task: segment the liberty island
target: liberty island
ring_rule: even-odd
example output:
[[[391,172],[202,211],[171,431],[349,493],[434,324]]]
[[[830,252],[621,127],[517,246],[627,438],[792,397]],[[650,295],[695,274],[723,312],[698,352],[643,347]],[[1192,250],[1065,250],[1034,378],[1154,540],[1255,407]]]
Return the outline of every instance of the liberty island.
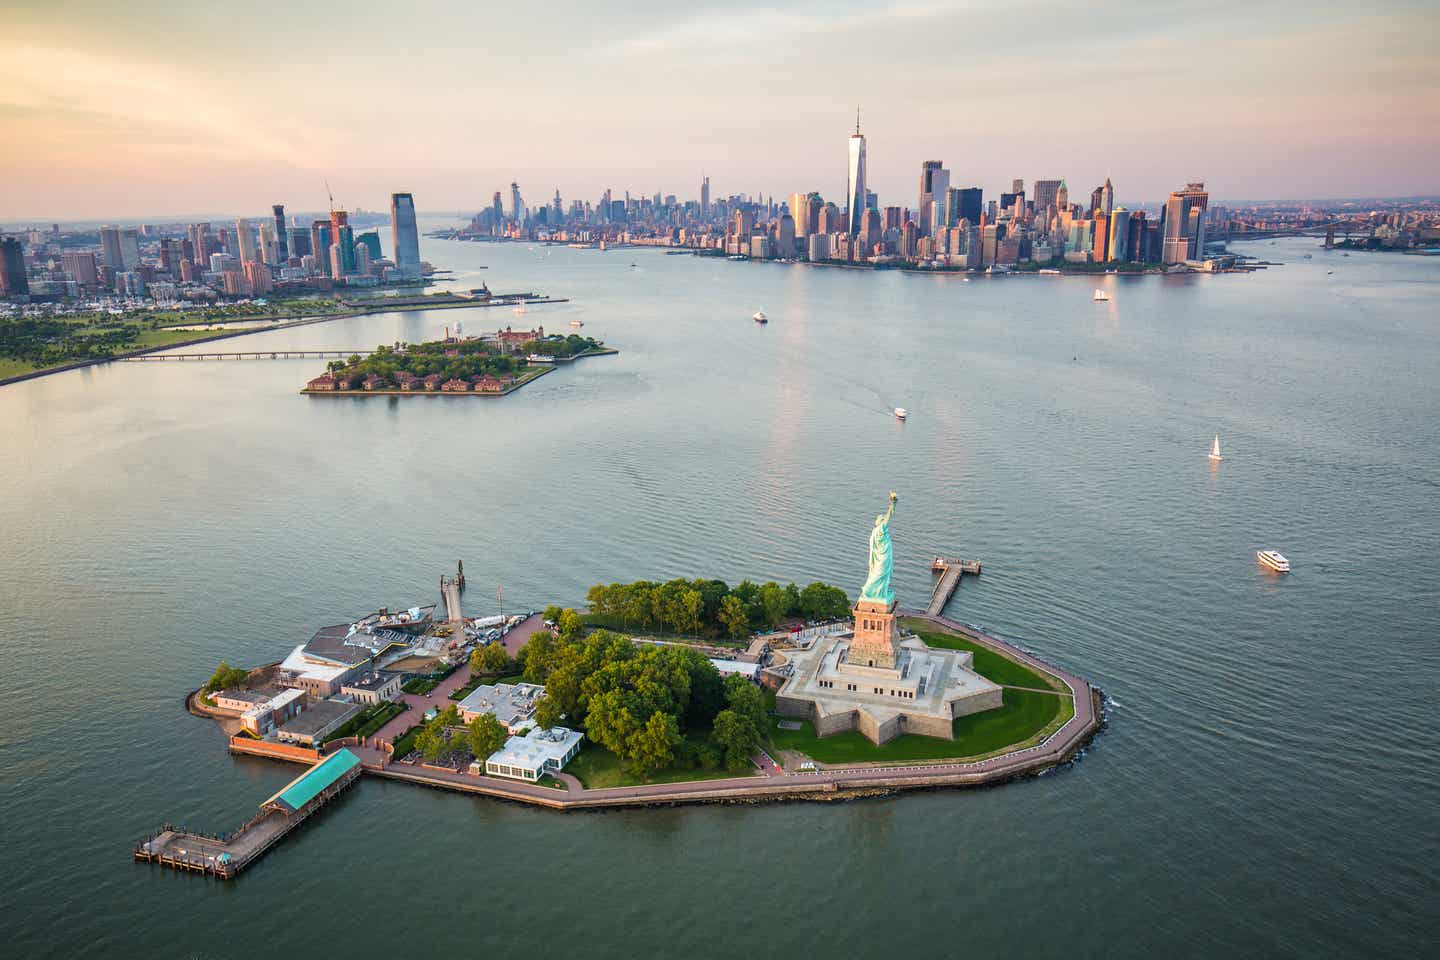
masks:
[[[929,614],[902,617],[892,585],[894,551],[889,530],[898,497],[895,493],[869,534],[869,570],[847,621],[759,636],[749,646],[755,662],[699,658],[689,639],[666,644],[700,673],[725,671],[726,695],[738,719],[746,701],[756,707],[766,702],[745,679],[771,694],[770,721],[751,710],[755,736],[720,770],[677,777],[638,762],[624,785],[607,786],[595,778],[596,755],[615,743],[594,693],[584,731],[568,729],[565,702],[539,684],[500,682],[495,675],[512,668],[501,631],[465,619],[459,609],[463,566],[453,582],[442,579],[446,620],[441,626],[432,619],[433,605],[392,612],[387,608],[348,625],[324,628],[275,668],[254,672],[225,668],[190,698],[191,712],[219,720],[231,732],[230,752],[309,765],[309,769],[262,803],[259,814],[234,833],[215,835],[165,824],[134,846],[134,858],[230,880],[365,774],[561,810],[696,803],[847,799],[914,788],[989,784],[1040,772],[1072,758],[1100,727],[1100,692],[1082,680],[978,631]],[[541,624],[533,612],[504,619],[504,634],[524,634],[517,651],[527,677],[556,644],[584,631],[581,616],[568,609]],[[622,664],[653,641],[597,630],[590,636]],[[402,678],[405,665],[438,654],[440,663],[466,664],[435,682]],[[857,731],[876,749],[835,761],[827,743]],[[967,717],[995,713],[998,723],[982,733],[962,726]],[[739,722],[714,718],[715,736]],[[1050,712],[1032,715],[1036,697]]]

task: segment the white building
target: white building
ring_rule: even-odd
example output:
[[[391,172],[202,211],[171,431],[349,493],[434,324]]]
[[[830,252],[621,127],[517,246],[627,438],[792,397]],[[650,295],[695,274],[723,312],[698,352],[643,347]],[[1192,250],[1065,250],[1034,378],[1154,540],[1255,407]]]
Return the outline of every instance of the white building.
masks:
[[[352,697],[356,702],[372,705],[382,702],[396,699],[400,694],[402,683],[400,675],[396,674],[368,673],[343,683],[341,692]]]
[[[490,756],[485,763],[485,774],[535,782],[546,774],[561,770],[579,751],[583,735],[577,731],[558,726],[547,730],[534,728],[525,737],[511,736],[503,748]],[[478,774],[478,760],[470,769]]]

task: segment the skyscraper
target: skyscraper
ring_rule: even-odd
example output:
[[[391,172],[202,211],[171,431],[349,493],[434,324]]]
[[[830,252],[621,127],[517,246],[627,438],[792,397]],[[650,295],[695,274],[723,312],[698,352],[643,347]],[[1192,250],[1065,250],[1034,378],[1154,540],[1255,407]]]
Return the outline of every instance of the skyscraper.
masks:
[[[1204,247],[1204,216],[1208,203],[1208,194],[1205,190],[1203,181],[1188,183],[1184,190],[1172,192],[1162,211],[1162,262],[1166,264],[1179,263],[1202,256]]]
[[[1057,208],[1063,210],[1068,207],[1069,203],[1068,187],[1065,181],[1062,179],[1059,184],[1056,195],[1055,201]]]
[[[1058,206],[1057,200],[1059,191],[1063,181],[1057,180],[1035,180],[1034,185],[1034,208],[1037,214],[1042,213],[1052,206]]]
[[[28,279],[20,239],[13,237],[0,238],[0,295],[9,296],[24,296],[29,294]]]
[[[1125,207],[1121,206],[1114,209],[1110,215],[1108,227],[1109,233],[1107,248],[1107,261],[1127,261],[1131,259],[1130,250],[1130,213]]]
[[[524,218],[522,201],[520,191],[517,182],[512,181],[510,185],[511,201],[511,219],[517,224],[522,223]]]
[[[121,269],[125,271],[134,271],[140,264],[140,256],[138,240],[139,235],[137,229],[121,229],[118,234],[118,240],[120,256],[122,263]]]
[[[106,226],[100,228],[101,254],[101,260],[103,265],[120,272],[125,269],[122,256],[120,251],[119,228],[115,226]]]
[[[215,246],[210,234],[210,225],[206,223],[198,223],[190,226],[188,232],[192,247],[191,256],[192,261],[204,270],[204,265],[208,264],[210,255],[216,251]]]
[[[342,210],[331,209],[331,247],[338,245],[340,255],[339,262],[342,268],[340,272],[331,274],[337,278],[354,272],[355,268],[353,229],[348,222],[348,211]],[[336,261],[332,255],[332,270]]]
[[[849,138],[849,156],[847,188],[848,219],[849,217],[848,232],[853,238],[860,232],[867,201],[866,180],[866,141],[860,131],[859,112],[857,108],[856,132]]]
[[[288,259],[290,255],[287,232],[285,222],[285,212],[283,204],[274,204],[272,208],[277,249],[278,261],[282,263]]]
[[[334,241],[334,236],[331,221],[317,219],[312,222],[310,234],[311,242],[311,250],[321,274],[332,276],[330,249]]]
[[[420,274],[420,261],[417,225],[413,197],[410,193],[394,193],[392,197],[391,211],[392,217],[393,251],[396,269],[403,278],[418,278]]]
[[[704,176],[702,182],[700,194],[700,211],[702,218],[708,217],[710,210],[710,182],[708,176]]]
[[[954,218],[957,225],[960,220],[968,220],[971,226],[979,228],[983,207],[983,193],[981,187],[951,189],[951,205],[954,210]]]
[[[1101,200],[1101,209],[1107,216],[1113,211],[1114,205],[1114,193],[1113,186],[1108,175],[1105,184],[1100,188]]]
[[[238,255],[242,265],[259,261],[254,233],[248,220],[240,218],[235,221]]]
[[[923,161],[921,170],[916,217],[918,229],[921,236],[931,235],[934,231],[950,224],[950,219],[948,213],[949,171],[944,169],[941,161]]]

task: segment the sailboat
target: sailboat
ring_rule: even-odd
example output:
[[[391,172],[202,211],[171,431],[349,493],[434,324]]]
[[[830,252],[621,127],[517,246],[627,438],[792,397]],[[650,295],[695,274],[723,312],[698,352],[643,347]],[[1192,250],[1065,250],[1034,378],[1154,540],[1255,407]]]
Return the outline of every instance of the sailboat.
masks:
[[[1215,435],[1208,458],[1211,462],[1218,462],[1223,460],[1220,450],[1218,435]]]

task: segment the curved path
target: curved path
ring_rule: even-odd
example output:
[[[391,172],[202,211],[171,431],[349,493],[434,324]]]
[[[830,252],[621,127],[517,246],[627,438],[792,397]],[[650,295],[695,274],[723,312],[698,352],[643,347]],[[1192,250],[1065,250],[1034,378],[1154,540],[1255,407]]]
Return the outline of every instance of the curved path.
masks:
[[[994,637],[941,616],[907,611],[901,615],[928,621],[1053,676],[1066,685],[1074,699],[1074,716],[1041,742],[1019,750],[976,761],[875,765],[830,766],[813,772],[786,772],[766,756],[757,757],[757,773],[741,777],[585,790],[574,776],[561,774],[566,791],[511,780],[391,762],[385,752],[370,745],[349,748],[363,759],[368,774],[565,810],[574,809],[773,799],[832,799],[869,793],[942,786],[969,786],[996,783],[1043,770],[1070,759],[1099,729],[1098,691],[1082,679]],[[403,733],[428,706],[449,702],[444,695],[468,680],[469,670],[464,667],[427,697],[405,696],[414,709],[388,723],[381,736],[395,726]]]

